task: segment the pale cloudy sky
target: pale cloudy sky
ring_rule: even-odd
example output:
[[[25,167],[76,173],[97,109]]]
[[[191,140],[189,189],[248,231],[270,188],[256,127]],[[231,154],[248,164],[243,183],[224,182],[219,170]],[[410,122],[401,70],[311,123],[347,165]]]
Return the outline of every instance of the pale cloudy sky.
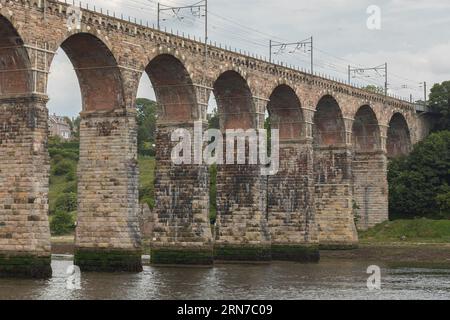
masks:
[[[315,71],[343,79],[347,79],[347,66],[350,64],[356,67],[373,67],[387,62],[389,67],[389,84],[391,93],[406,97],[413,93],[414,99],[423,99],[423,90],[420,83],[426,81],[430,87],[434,83],[450,80],[450,0],[445,0],[263,0],[208,0],[210,40],[267,57],[269,40],[296,42],[314,35],[315,58]],[[52,66],[49,82],[50,112],[72,116],[77,115],[81,110],[80,91],[72,66],[61,49]],[[96,7],[115,11],[117,15],[131,16],[156,25],[156,8],[157,0],[84,0],[83,7],[87,2],[90,8]],[[194,18],[189,11],[179,13],[179,20],[171,14],[165,14],[162,26],[168,29],[178,30],[203,38],[203,29],[202,20]],[[301,52],[291,54],[287,52],[282,55],[276,55],[275,59],[309,69],[308,55]],[[367,29],[367,7],[375,5],[381,9],[381,30],[371,30]],[[366,75],[353,79],[354,83],[383,85],[383,79],[371,72]],[[144,75],[138,96],[155,98],[149,80]],[[197,2],[197,0],[161,0],[161,3],[169,5],[185,5]]]

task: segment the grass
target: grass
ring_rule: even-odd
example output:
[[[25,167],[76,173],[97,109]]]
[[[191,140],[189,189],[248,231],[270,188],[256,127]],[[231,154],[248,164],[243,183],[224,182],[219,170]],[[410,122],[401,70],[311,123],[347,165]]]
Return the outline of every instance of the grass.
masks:
[[[389,221],[378,225],[366,231],[360,233],[360,240],[362,244],[375,243],[390,243],[394,242],[409,243],[450,243],[450,220],[431,220],[423,218],[423,219]]]
[[[139,156],[138,160],[139,166],[140,175],[139,180],[140,185],[139,190],[139,199],[141,203],[147,203],[151,209],[153,208],[155,203],[154,198],[154,183],[155,161],[154,157]]]

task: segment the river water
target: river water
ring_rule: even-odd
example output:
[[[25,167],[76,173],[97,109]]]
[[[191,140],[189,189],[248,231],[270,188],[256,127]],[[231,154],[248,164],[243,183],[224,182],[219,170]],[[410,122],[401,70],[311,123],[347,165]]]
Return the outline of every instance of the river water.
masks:
[[[0,299],[153,299],[274,299],[290,300],[297,299],[450,299],[450,270],[417,268],[389,268],[381,266],[381,290],[370,291],[367,287],[367,269],[370,264],[359,261],[325,260],[317,264],[277,263],[266,265],[217,265],[212,268],[185,268],[145,266],[144,272],[137,274],[121,274],[81,273],[81,289],[76,290],[68,289],[66,282],[67,278],[66,271],[73,261],[54,258],[52,262],[53,278],[45,280],[0,279]]]

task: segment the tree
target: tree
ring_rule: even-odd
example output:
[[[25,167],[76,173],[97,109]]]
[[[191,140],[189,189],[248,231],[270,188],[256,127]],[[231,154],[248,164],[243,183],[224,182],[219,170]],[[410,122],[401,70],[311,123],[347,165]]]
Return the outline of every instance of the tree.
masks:
[[[79,138],[80,132],[80,126],[81,120],[80,116],[77,116],[72,122],[72,126],[71,128],[73,137],[78,138]]]
[[[425,140],[417,145],[409,156],[392,160],[389,166],[388,178],[389,182],[389,209],[391,218],[411,218],[418,217],[441,218],[450,218],[449,197],[450,187],[450,131],[443,131],[432,134]]]
[[[440,130],[450,130],[450,81],[445,81],[440,84],[436,84],[432,87],[429,98],[429,103],[432,110],[438,114],[439,118],[434,129],[437,131]]]
[[[373,93],[380,94],[385,94],[385,89],[381,87],[374,85],[368,85],[362,89],[368,91],[369,91]]]
[[[208,119],[209,129],[220,129],[220,120],[219,115],[217,109],[218,108],[215,108],[212,113],[208,115]]]
[[[145,155],[149,155],[153,156],[155,153],[154,147],[156,136],[157,105],[157,103],[148,99],[143,98],[139,98],[136,100],[137,110],[138,138],[138,150],[140,154]]]

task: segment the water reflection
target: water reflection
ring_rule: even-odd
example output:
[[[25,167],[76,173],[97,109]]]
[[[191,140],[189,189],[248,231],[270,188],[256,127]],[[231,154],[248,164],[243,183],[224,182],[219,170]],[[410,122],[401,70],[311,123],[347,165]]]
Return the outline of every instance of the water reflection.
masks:
[[[51,280],[34,280],[0,279],[0,299],[171,299],[353,299],[450,299],[450,270],[443,270],[412,268],[393,269],[382,266],[382,291],[369,291],[366,286],[367,277],[366,270],[371,263],[356,261],[325,260],[318,264],[307,265],[292,263],[276,263],[268,265],[217,265],[213,268],[175,268],[146,266],[141,274],[120,274],[82,273],[81,290],[67,290],[66,285],[66,270],[72,261],[52,260],[53,276]]]

